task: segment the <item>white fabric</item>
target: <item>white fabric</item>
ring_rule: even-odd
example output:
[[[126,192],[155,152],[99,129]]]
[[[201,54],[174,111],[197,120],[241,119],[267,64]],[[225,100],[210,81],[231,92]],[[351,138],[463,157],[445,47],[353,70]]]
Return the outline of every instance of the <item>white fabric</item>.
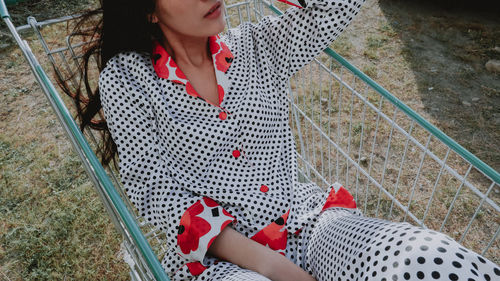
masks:
[[[163,259],[162,264],[172,280],[188,280],[205,269],[200,261],[208,267],[212,264],[205,256],[208,241],[212,241],[221,230],[211,223],[217,219],[211,212],[197,212],[206,198],[214,200],[227,213],[225,223],[232,223],[232,227],[248,237],[252,237],[289,212],[285,219],[286,231],[294,233],[319,214],[328,195],[315,184],[302,184],[298,182],[295,143],[289,124],[289,105],[286,98],[288,79],[332,43],[358,12],[364,0],[308,0],[306,8],[291,7],[280,17],[266,16],[258,24],[246,23],[228,31],[221,39],[229,48],[234,58],[225,74],[229,80],[217,84],[226,83],[223,98],[219,106],[211,104],[189,92],[189,81],[175,81],[157,76],[150,54],[131,52],[120,53],[112,58],[100,74],[99,85],[104,113],[111,133],[118,149],[121,180],[127,194],[142,216],[166,233],[168,250]],[[228,112],[227,118],[221,118],[221,112]],[[182,78],[177,71],[175,77]]]

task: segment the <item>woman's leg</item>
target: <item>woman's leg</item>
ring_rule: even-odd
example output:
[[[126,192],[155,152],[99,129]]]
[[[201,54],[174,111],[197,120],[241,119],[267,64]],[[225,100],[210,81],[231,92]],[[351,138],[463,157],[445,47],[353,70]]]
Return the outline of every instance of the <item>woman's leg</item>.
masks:
[[[463,247],[445,234],[413,226],[407,223],[397,223],[345,213],[345,210],[335,208],[327,210],[320,215],[310,235],[306,252],[305,267],[312,272],[318,281],[327,280],[494,280],[500,280],[500,270],[497,265],[477,254]]]

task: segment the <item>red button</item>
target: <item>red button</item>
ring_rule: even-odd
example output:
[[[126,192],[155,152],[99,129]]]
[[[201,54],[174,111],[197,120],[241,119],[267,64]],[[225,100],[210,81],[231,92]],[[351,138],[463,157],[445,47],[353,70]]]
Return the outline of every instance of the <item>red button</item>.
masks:
[[[260,191],[265,193],[266,192],[270,191],[269,190],[269,189],[266,185],[262,185],[260,188]]]
[[[232,153],[232,155],[236,158],[237,158],[241,155],[239,150],[234,150]]]
[[[225,120],[227,117],[227,113],[225,112],[221,112],[219,113],[219,117],[221,120]]]

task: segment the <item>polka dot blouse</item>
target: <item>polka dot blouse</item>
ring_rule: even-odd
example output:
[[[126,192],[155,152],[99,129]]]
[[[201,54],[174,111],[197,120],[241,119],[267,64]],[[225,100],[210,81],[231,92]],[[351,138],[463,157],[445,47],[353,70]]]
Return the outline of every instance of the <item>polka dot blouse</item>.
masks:
[[[257,23],[244,23],[222,35],[210,36],[208,42],[217,79],[219,104],[210,103],[199,95],[173,59],[158,42],[150,54],[127,52],[118,54],[109,61],[98,78],[103,109],[110,131],[118,149],[120,174],[126,193],[142,216],[166,234],[168,250],[161,263],[170,277],[175,280],[189,279],[201,273],[215,261],[206,256],[207,249],[224,227],[229,225],[241,233],[279,252],[285,251],[287,234],[299,232],[304,225],[326,208],[337,207],[356,208],[352,196],[338,183],[327,193],[314,184],[298,183],[295,144],[289,122],[288,79],[327,47],[346,27],[359,10],[363,0],[291,0],[286,2],[297,7],[291,7],[280,17],[266,16]]]

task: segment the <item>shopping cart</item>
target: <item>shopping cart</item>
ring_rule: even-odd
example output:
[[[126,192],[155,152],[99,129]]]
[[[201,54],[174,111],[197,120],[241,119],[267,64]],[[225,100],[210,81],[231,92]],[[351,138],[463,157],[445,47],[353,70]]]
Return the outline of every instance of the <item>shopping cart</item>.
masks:
[[[405,221],[446,233],[464,245],[499,263],[500,202],[500,174],[477,158],[423,118],[335,52],[329,48],[289,80],[290,118],[296,141],[300,181],[312,181],[325,188],[335,181],[341,182],[354,195],[359,208],[365,215],[397,221]],[[16,28],[11,22],[4,0],[0,0],[1,15],[22,51],[82,162],[117,229],[122,234],[133,280],[169,280],[158,261],[165,251],[162,232],[138,216],[121,187],[118,175],[109,167],[105,170],[94,154],[96,139],[92,131],[81,133],[70,113],[71,102],[65,103],[45,70],[52,69],[64,77],[73,77],[76,86],[84,43],[73,34],[59,35],[79,16],[71,16],[39,22],[33,17],[28,17],[28,24]],[[254,22],[267,15],[280,15],[282,6],[267,0],[225,1],[227,29],[246,21]],[[48,61],[47,66],[42,68],[29,45],[40,44]],[[18,33],[28,29],[33,30],[39,39],[38,43],[24,41]]]

